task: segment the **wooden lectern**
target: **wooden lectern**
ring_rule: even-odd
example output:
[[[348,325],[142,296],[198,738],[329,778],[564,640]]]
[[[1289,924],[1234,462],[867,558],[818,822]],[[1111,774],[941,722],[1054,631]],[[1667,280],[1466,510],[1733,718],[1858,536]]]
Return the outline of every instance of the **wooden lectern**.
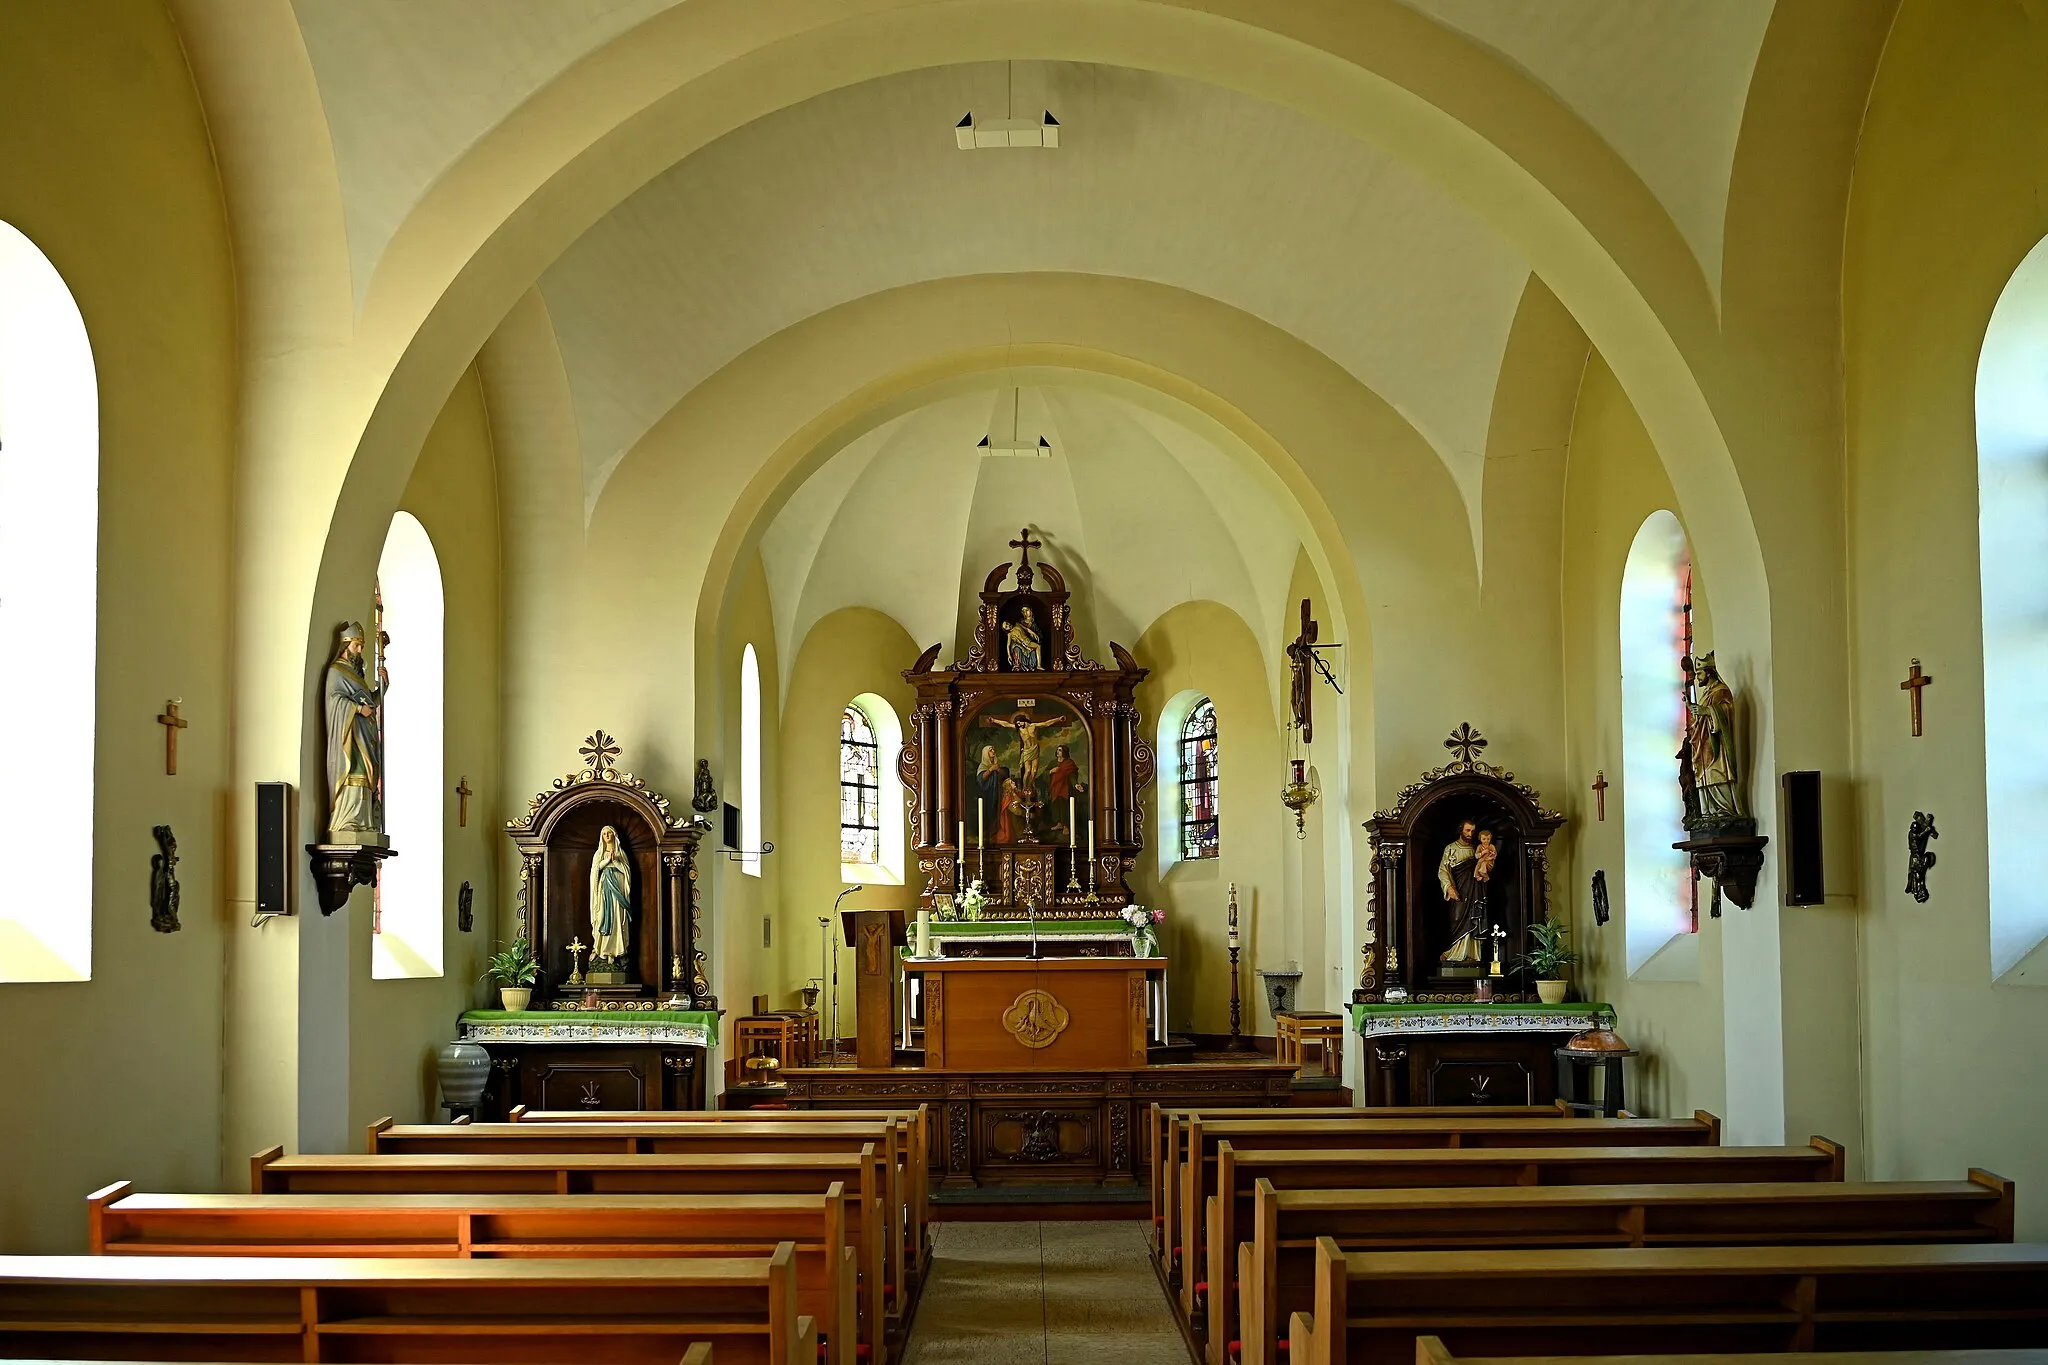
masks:
[[[857,1063],[862,1068],[888,1068],[893,1064],[895,999],[894,992],[896,955],[893,949],[907,944],[905,913],[902,909],[864,909],[841,911],[845,942],[854,952],[856,995]]]

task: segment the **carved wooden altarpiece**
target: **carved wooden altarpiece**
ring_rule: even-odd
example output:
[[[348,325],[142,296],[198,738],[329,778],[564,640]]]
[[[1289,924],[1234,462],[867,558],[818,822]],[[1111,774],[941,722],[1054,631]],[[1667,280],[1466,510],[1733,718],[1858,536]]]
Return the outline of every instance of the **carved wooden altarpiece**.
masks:
[[[1154,778],[1155,753],[1141,726],[1133,690],[1148,675],[1119,644],[1109,644],[1115,666],[1107,669],[1085,657],[1074,633],[1065,578],[1052,565],[1030,559],[1038,543],[1026,532],[1015,542],[1020,560],[998,565],[986,576],[969,656],[947,668],[933,668],[941,646],[929,648],[903,676],[916,689],[917,703],[899,760],[899,773],[908,790],[912,841],[926,883],[920,904],[964,890],[960,878],[981,881],[990,901],[982,918],[1024,919],[1034,905],[1040,919],[1112,917],[1133,899],[1126,880],[1144,843],[1141,794]]]
[[[522,860],[519,893],[521,931],[530,939],[542,974],[536,990],[536,1008],[572,1009],[594,992],[599,1009],[654,1009],[679,1000],[684,1008],[716,1010],[705,955],[699,948],[696,851],[708,821],[672,815],[668,799],[613,763],[618,747],[600,730],[583,746],[584,768],[558,779],[530,800],[528,813],[506,826]],[[603,828],[613,827],[630,865],[630,934],[621,982],[588,982],[587,948],[594,937],[590,921],[590,870]]]
[[[1516,1002],[1535,998],[1529,974],[1510,965],[1530,946],[1527,927],[1549,917],[1547,852],[1550,839],[1565,821],[1562,814],[1544,807],[1540,794],[1505,770],[1476,758],[1487,742],[1466,724],[1445,743],[1457,757],[1405,787],[1390,809],[1379,812],[1367,824],[1371,850],[1368,931],[1358,998],[1377,1003],[1397,984],[1416,1002],[1471,1001],[1494,949],[1489,948],[1478,966],[1442,961],[1457,936],[1454,913],[1441,888],[1439,870],[1447,846],[1459,840],[1465,822],[1490,833],[1497,849],[1486,900],[1489,928],[1497,930],[1504,970],[1492,999]]]

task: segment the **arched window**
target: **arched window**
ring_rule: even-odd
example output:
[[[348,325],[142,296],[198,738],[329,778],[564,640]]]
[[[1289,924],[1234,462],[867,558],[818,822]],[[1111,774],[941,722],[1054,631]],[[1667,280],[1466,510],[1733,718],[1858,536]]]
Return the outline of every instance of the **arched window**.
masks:
[[[1181,725],[1179,765],[1181,855],[1183,860],[1216,857],[1220,849],[1220,828],[1218,812],[1218,736],[1213,702],[1205,696],[1194,705]]]
[[[840,830],[842,863],[847,865],[874,864],[880,862],[881,842],[879,751],[873,724],[860,708],[849,704],[842,713],[840,743]]]
[[[378,662],[389,670],[391,682],[384,703],[384,755],[383,792],[386,830],[399,854],[380,868],[372,964],[373,978],[439,977],[443,972],[445,799],[444,760],[445,680],[445,611],[443,582],[436,553],[426,530],[412,514],[400,510],[391,521],[378,566],[380,633],[389,637],[388,649],[380,646]]]
[[[9,662],[0,672],[0,755],[0,814],[17,854],[0,861],[0,981],[84,981],[91,977],[96,699],[96,595],[99,443],[95,365],[82,315],[56,268],[26,236],[0,221],[0,640],[6,640]]]
[[[854,697],[842,713],[840,751],[841,881],[902,886],[905,877],[907,836],[903,787],[896,769],[902,746],[902,727],[893,706],[878,694],[864,693]]]
[[[1694,889],[1689,859],[1671,845],[1686,838],[1676,758],[1685,734],[1684,673],[1680,663],[1691,651],[1691,565],[1684,531],[1675,514],[1662,510],[1653,513],[1638,531],[1626,560],[1620,593],[1620,648],[1623,766],[1622,796],[1625,858],[1624,923],[1628,969],[1633,973],[1674,938],[1696,928]]]
[[[739,860],[742,872],[756,878],[762,876],[760,851],[763,837],[762,806],[762,756],[760,672],[756,651],[750,642],[743,651],[740,676],[740,732],[741,834],[744,855]]]
[[[1990,942],[1993,977],[2006,974],[2048,937],[2048,891],[2039,874],[2040,833],[2048,824],[2048,724],[2040,714],[2041,680],[2048,675],[2048,238],[2035,246],[2010,279],[1993,310],[1980,354],[1975,391],[1978,454],[1980,563],[1984,667]]]

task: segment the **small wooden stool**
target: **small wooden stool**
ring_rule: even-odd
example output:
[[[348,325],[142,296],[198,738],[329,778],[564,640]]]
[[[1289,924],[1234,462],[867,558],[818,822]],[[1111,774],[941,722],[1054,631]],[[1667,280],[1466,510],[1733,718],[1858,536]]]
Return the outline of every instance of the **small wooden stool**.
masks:
[[[739,1060],[762,1052],[775,1056],[783,1069],[806,1064],[806,1024],[802,1018],[784,1014],[747,1015],[735,1022],[735,1055]]]
[[[1341,1078],[1343,1073],[1342,1058],[1345,1021],[1341,1014],[1317,1011],[1291,1011],[1276,1016],[1276,1062],[1294,1066],[1298,1073],[1307,1068],[1306,1052],[1309,1046],[1317,1047],[1320,1075]]]

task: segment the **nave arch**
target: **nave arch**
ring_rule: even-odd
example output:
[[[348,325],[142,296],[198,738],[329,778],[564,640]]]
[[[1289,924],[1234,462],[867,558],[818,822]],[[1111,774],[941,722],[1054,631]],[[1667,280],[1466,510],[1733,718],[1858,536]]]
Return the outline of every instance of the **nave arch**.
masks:
[[[313,762],[299,702],[300,681],[321,651],[324,622],[345,611],[423,433],[463,367],[551,260],[588,225],[667,165],[747,119],[834,87],[915,66],[1006,57],[1087,60],[1171,72],[1274,100],[1374,142],[1415,164],[1480,211],[1529,261],[1607,357],[1657,440],[1717,594],[1724,652],[1745,657],[1757,710],[1758,769],[1775,768],[1777,640],[1804,623],[1775,619],[1745,482],[1777,486],[1773,442],[1760,437],[1738,460],[1727,431],[1744,427],[1749,356],[1731,357],[1697,263],[1653,196],[1581,120],[1507,63],[1388,0],[1339,7],[1270,7],[1251,1],[994,4],[969,0],[939,11],[909,0],[862,0],[852,5],[693,3],[650,20],[566,71],[488,135],[426,195],[377,267],[360,311],[350,317],[346,253],[335,233],[289,211],[243,235],[250,267],[241,506],[267,509],[238,526],[238,788],[248,776]],[[258,198],[254,181],[269,175],[319,218],[331,202],[330,156],[293,157],[318,138],[298,36],[271,9],[246,37],[226,34],[228,12],[217,0],[182,5],[202,83],[267,37],[286,49],[275,76],[223,89],[217,116],[232,203]],[[1779,982],[1773,917],[1759,915],[1754,978],[1767,998]],[[1798,76],[1771,58],[1778,24],[1759,65],[1774,114]],[[1756,1079],[1763,1133],[1783,1111],[1785,1086],[1767,1067]],[[1731,200],[1731,248],[1772,209]],[[1810,557],[1799,518],[1782,525],[1783,552],[1796,573]],[[1797,181],[1797,167],[1773,166],[1743,186]],[[1774,1009],[1746,1042],[1777,1050]],[[1816,607],[1816,639],[1832,638],[1834,603]],[[1849,23],[1840,4],[1807,23]],[[238,196],[237,170],[251,169],[252,193]],[[273,289],[272,280],[308,274],[313,280]],[[270,123],[277,98],[297,111]]]

